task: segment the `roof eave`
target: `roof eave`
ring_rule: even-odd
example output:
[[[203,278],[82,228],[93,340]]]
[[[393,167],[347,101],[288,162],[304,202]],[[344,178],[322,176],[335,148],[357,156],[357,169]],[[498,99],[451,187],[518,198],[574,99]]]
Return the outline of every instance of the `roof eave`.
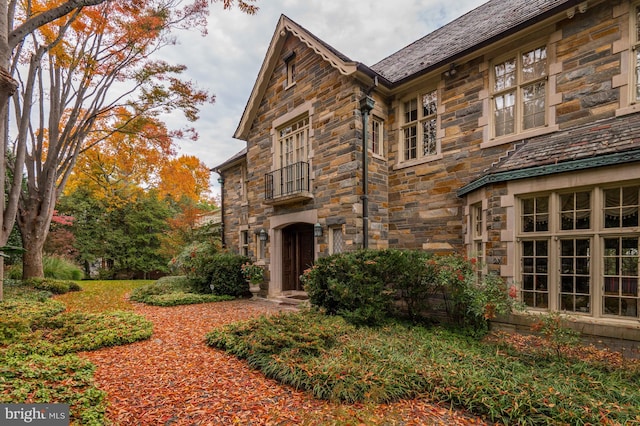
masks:
[[[495,173],[483,176],[459,189],[457,192],[457,197],[462,197],[489,184],[516,180],[582,170],[593,168],[616,165],[627,163],[640,161],[640,150],[632,150],[623,152],[557,163]]]
[[[225,171],[241,163],[246,160],[246,149],[244,149],[221,164],[210,169],[210,171],[220,174]]]
[[[395,89],[409,82],[426,74],[431,73],[456,61],[467,56],[472,55],[478,51],[491,45],[505,38],[515,34],[529,27],[553,17],[579,4],[584,2],[584,0],[570,0],[533,18],[518,25],[511,27],[503,32],[472,46],[464,50],[447,57],[442,60],[405,77],[391,83],[390,88]]]

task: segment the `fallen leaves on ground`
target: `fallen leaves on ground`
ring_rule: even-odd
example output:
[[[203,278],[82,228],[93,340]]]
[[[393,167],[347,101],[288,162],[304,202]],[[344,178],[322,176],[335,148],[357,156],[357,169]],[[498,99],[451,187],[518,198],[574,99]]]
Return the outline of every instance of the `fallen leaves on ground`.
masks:
[[[285,308],[266,301],[239,300],[235,301],[171,307],[157,307],[134,304],[134,310],[154,323],[154,333],[150,340],[81,354],[99,367],[95,374],[97,386],[108,393],[109,406],[107,417],[117,425],[334,425],[484,425],[484,421],[460,411],[423,399],[405,400],[390,404],[340,404],[315,399],[305,393],[283,385],[266,377],[237,358],[205,345],[204,336],[215,327],[267,313],[274,313]]]

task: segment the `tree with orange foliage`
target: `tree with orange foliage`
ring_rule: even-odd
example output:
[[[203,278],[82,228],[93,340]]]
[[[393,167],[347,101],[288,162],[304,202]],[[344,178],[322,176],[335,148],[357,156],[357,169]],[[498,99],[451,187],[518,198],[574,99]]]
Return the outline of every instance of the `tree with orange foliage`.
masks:
[[[120,131],[109,136],[98,145],[93,145],[82,151],[66,186],[65,193],[69,193],[80,187],[84,188],[95,198],[99,200],[107,198],[111,199],[110,205],[122,204],[133,198],[151,183],[158,174],[162,163],[175,155],[174,141],[164,124],[153,118],[141,117],[133,120],[125,109],[122,113],[123,127]]]
[[[66,184],[81,152],[99,145],[114,134],[132,132],[134,123],[157,120],[160,114],[180,109],[190,121],[197,120],[199,105],[214,100],[204,91],[196,88],[193,83],[179,78],[185,67],[151,59],[152,54],[173,41],[171,31],[179,28],[204,29],[208,7],[207,0],[195,0],[187,4],[180,0],[109,0],[91,8],[77,8],[26,33],[20,42],[11,46],[12,62],[7,69],[17,76],[21,86],[13,97],[17,130],[15,171],[20,172],[22,157],[25,163],[26,187],[20,194],[17,220],[27,252],[23,257],[23,274],[24,278],[42,276],[42,248],[48,231],[56,201]],[[14,9],[10,19],[29,19],[71,2],[30,0],[25,2],[10,2]],[[248,13],[255,13],[256,7],[244,1],[222,0],[226,9],[235,4]],[[6,1],[2,1],[3,10],[0,14],[0,31],[4,25],[1,14],[6,11]],[[22,174],[15,173],[14,185]]]
[[[164,196],[172,198],[175,201],[179,201],[182,197],[186,197],[195,202],[200,201],[204,196],[208,195],[209,185],[210,171],[203,162],[194,156],[182,156],[164,161],[160,166],[157,187],[159,193]]]

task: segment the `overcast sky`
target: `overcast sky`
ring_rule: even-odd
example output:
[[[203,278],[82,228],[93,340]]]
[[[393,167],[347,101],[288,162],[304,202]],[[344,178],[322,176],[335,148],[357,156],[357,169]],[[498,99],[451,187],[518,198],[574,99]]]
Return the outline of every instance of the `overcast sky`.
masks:
[[[487,0],[258,0],[259,12],[251,17],[236,10],[224,11],[220,3],[212,4],[207,35],[203,37],[197,32],[184,32],[177,34],[179,45],[163,49],[161,56],[167,61],[186,65],[188,69],[185,76],[216,96],[216,103],[202,108],[200,118],[194,125],[200,137],[196,142],[180,142],[180,154],[197,156],[210,168],[215,167],[245,147],[245,142],[233,138],[281,13],[285,15],[351,59],[370,66],[416,40],[480,5]],[[166,119],[170,127],[181,127],[187,124],[180,114]],[[212,173],[212,188],[214,195],[220,194],[216,174]]]

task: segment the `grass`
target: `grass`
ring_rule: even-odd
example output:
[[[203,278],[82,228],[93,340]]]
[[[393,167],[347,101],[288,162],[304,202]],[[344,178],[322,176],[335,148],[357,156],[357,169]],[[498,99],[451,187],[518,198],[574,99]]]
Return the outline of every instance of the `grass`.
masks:
[[[78,357],[76,352],[123,344],[148,338],[152,335],[152,324],[142,317],[126,310],[103,312],[95,311],[113,308],[129,308],[123,294],[141,283],[129,282],[115,282],[89,283],[83,282],[84,291],[65,294],[52,299],[50,292],[15,283],[5,286],[5,300],[0,303],[0,403],[69,403],[72,424],[103,425],[107,423],[105,417],[105,394],[95,387],[93,380],[94,365]],[[117,301],[114,292],[122,299]]]
[[[133,310],[133,306],[126,300],[126,295],[130,293],[137,288],[153,283],[153,281],[147,280],[132,281],[126,280],[117,280],[111,281],[108,280],[104,281],[81,281],[82,292],[69,293],[55,297],[56,299],[64,303],[69,311],[94,312],[104,312],[117,310],[124,311],[128,311]]]
[[[207,334],[208,345],[226,350],[247,361],[268,376],[324,399],[349,402],[387,402],[421,395],[467,409],[492,421],[510,424],[634,424],[640,422],[640,363],[627,360],[619,363],[608,362],[593,350],[581,352],[591,356],[580,358],[559,358],[548,351],[519,349],[503,338],[492,341],[479,341],[443,328],[428,328],[391,323],[379,328],[355,327],[336,316],[331,317],[311,312],[264,317],[230,325]]]

